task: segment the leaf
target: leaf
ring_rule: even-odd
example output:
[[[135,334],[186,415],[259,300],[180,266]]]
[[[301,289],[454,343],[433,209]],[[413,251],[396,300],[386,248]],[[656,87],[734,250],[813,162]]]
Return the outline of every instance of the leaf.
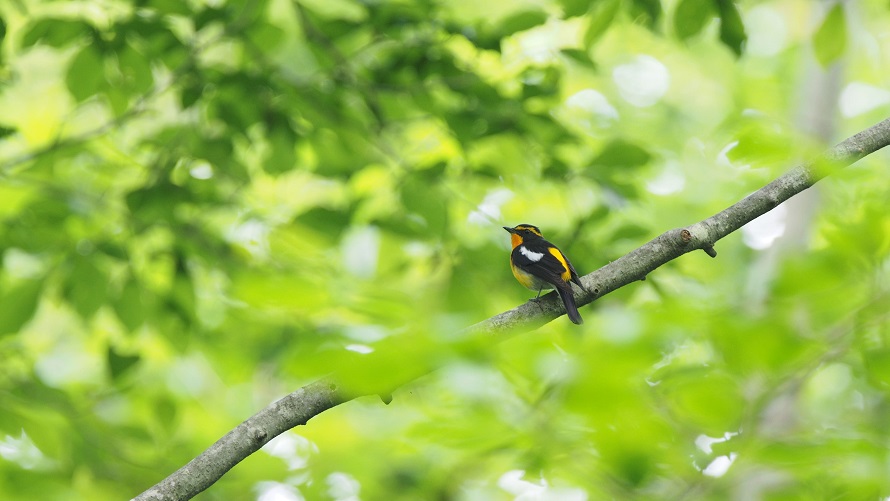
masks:
[[[641,147],[629,142],[620,139],[612,141],[603,150],[593,161],[593,165],[617,168],[634,168],[647,164],[651,158],[651,154]]]
[[[174,431],[177,420],[177,407],[173,400],[165,396],[159,396],[153,404],[154,414],[156,419],[168,433]]]
[[[635,22],[641,22],[651,29],[655,28],[662,14],[662,6],[660,0],[633,0],[631,10],[634,16]]]
[[[131,277],[125,284],[116,300],[112,302],[112,307],[120,320],[129,331],[133,331],[142,325],[146,317],[146,305],[142,297],[142,292],[138,282]]]
[[[827,14],[813,37],[813,47],[816,58],[822,66],[827,66],[842,56],[846,49],[848,35],[847,30],[844,10],[841,3],[836,3]]]
[[[764,167],[776,162],[780,162],[793,154],[793,144],[787,131],[783,130],[772,121],[752,118],[741,124],[737,137],[737,145],[727,152],[727,158],[734,162],[746,162],[755,167]]]
[[[620,6],[620,0],[604,0],[593,3],[588,12],[589,23],[583,37],[583,46],[589,49],[602,35],[611,24],[615,17]]]
[[[728,374],[706,368],[692,368],[672,375],[663,380],[661,385],[671,409],[691,425],[700,427],[704,433],[714,436],[720,436],[728,430],[733,430],[738,428],[744,409],[744,401],[738,383]]]
[[[651,234],[650,229],[634,223],[628,223],[621,226],[614,231],[610,238],[610,241],[633,240],[639,240]]]
[[[225,10],[220,8],[207,8],[192,16],[196,31],[200,31],[210,24],[216,22],[220,22],[224,24],[227,20],[227,14]]]
[[[886,348],[877,348],[869,350],[864,353],[865,366],[868,378],[874,385],[886,388],[890,387],[890,349]]]
[[[67,279],[65,294],[66,298],[82,318],[86,320],[90,319],[102,305],[105,301],[107,294],[107,275],[95,265],[95,257],[90,258],[79,255],[75,260],[73,268]]]
[[[285,124],[280,124],[269,133],[268,140],[270,144],[269,155],[263,163],[263,169],[270,174],[279,174],[295,169],[297,160],[295,148],[296,139],[296,135],[290,127]]]
[[[559,0],[559,4],[563,6],[563,14],[565,18],[575,17],[584,14],[589,8],[590,2],[587,0]]]
[[[560,52],[569,59],[581,65],[590,69],[596,69],[596,64],[590,57],[589,53],[585,50],[577,49],[562,49]]]
[[[525,10],[509,16],[499,23],[499,27],[498,31],[502,38],[516,33],[530,29],[545,23],[548,17],[547,13],[542,10]]]
[[[714,0],[681,0],[674,13],[674,30],[677,36],[681,40],[685,40],[699,33],[707,23],[716,13],[714,9]]]
[[[184,257],[180,255],[177,259],[176,271],[167,304],[171,311],[187,324],[193,323],[196,319],[196,301],[193,281],[188,271],[184,261]]]
[[[44,281],[40,280],[25,280],[4,290],[0,291],[0,328],[0,336],[18,332],[24,324],[30,320],[37,308]]]
[[[117,352],[113,347],[109,346],[107,352],[107,361],[111,374],[112,380],[117,380],[132,368],[140,360],[140,356],[136,355],[123,355]]]
[[[148,91],[153,86],[153,78],[150,59],[144,55],[139,53],[136,49],[128,45],[118,52],[117,63],[121,78],[121,84],[132,94],[140,94]]]
[[[257,47],[269,53],[274,53],[278,47],[285,38],[285,32],[279,27],[269,23],[257,23],[250,28],[245,34]]]
[[[747,40],[747,36],[745,30],[741,17],[736,5],[730,0],[717,0],[720,13],[721,22],[720,27],[720,40],[738,56],[742,54],[744,44]]]
[[[248,177],[245,167],[239,162],[236,156],[232,154],[233,146],[230,138],[216,138],[208,137],[194,142],[193,150],[196,155],[209,161],[214,167],[227,175],[242,181],[246,181]]]
[[[126,197],[126,202],[130,211],[135,217],[146,221],[161,220],[167,221],[173,218],[173,210],[177,204],[188,199],[188,193],[183,189],[167,182],[130,192]]]
[[[66,85],[69,91],[79,103],[99,93],[105,83],[104,74],[104,62],[102,56],[91,44],[83,48],[71,61],[66,76]]]
[[[147,3],[147,7],[152,8],[158,12],[167,15],[176,15],[189,16],[193,14],[189,7],[190,3],[179,0],[151,0]]]
[[[75,40],[80,38],[89,36],[94,30],[92,26],[80,21],[72,21],[50,18],[38,21],[26,32],[21,41],[21,47],[26,48],[41,43],[57,48],[61,48],[69,45]]]
[[[125,90],[118,86],[110,86],[105,89],[104,95],[116,117],[117,116],[121,116],[130,109],[129,104],[130,94]]]
[[[416,176],[408,177],[401,187],[401,195],[402,201],[409,215],[421,220],[420,224],[411,218],[406,225],[406,229],[413,229],[418,226],[423,226],[418,229],[420,233],[430,235],[441,235],[445,231],[447,219],[447,208],[443,202],[441,193],[436,184],[422,179]]]

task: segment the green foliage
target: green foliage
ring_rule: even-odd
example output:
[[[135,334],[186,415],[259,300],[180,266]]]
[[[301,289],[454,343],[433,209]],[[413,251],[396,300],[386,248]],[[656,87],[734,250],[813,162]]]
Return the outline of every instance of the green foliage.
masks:
[[[680,0],[674,12],[673,21],[675,33],[680,40],[686,40],[698,34],[716,17],[720,19],[719,38],[737,56],[741,56],[747,37],[741,15],[735,2],[731,0]]]
[[[715,2],[712,0],[681,0],[677,5],[674,15],[674,29],[677,35],[681,40],[685,40],[697,34],[702,30],[706,23],[714,17],[715,13]]]
[[[835,61],[845,53],[847,44],[847,36],[846,18],[842,3],[835,3],[825,16],[820,26],[813,36],[813,49],[816,56],[819,61],[823,66],[827,66]]]
[[[335,370],[353,390],[394,396],[389,406],[370,396],[336,407],[284,435],[231,470],[201,499],[251,499],[274,487],[312,499],[507,499],[539,493],[555,499],[742,498],[887,498],[888,323],[887,266],[890,242],[885,161],[871,158],[821,183],[822,203],[815,216],[794,212],[785,225],[806,220],[806,241],[758,251],[734,234],[717,244],[719,258],[689,254],[584,309],[583,328],[561,319],[501,343],[463,337],[460,329],[530,299],[509,273],[507,224],[535,223],[570,256],[582,275],[614,260],[662,231],[692,223],[723,209],[821,148],[795,120],[808,76],[798,63],[810,52],[824,65],[843,59],[849,81],[881,88],[873,61],[855,54],[853,40],[870,40],[886,53],[887,6],[866,0],[856,38],[845,30],[854,12],[835,5],[820,19],[816,2],[695,0],[361,2],[341,0],[39,2],[18,0],[0,7],[0,499],[119,499],[132,497],[173,472],[249,416],[286,393]],[[835,126],[844,136],[883,118],[878,111],[849,113]],[[809,17],[823,21],[809,32],[800,23]]]

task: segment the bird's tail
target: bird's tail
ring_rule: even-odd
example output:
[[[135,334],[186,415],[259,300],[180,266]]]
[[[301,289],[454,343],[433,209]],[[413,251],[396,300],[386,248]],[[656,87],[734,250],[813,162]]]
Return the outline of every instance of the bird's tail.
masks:
[[[567,314],[567,315],[572,322],[579,325],[584,324],[574,300],[572,288],[570,284],[564,282],[564,285],[557,287],[557,291],[564,304]]]

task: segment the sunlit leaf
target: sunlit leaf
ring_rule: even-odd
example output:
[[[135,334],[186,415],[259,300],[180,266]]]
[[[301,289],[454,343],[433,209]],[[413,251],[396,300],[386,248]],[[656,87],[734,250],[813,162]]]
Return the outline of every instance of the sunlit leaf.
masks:
[[[118,69],[120,73],[120,80],[119,84],[124,86],[135,95],[139,95],[149,90],[153,84],[153,76],[150,61],[144,54],[140,54],[136,49],[129,45],[117,53],[117,57]]]
[[[296,167],[296,158],[295,145],[297,138],[290,128],[283,124],[270,131],[269,137],[270,147],[270,152],[268,157],[264,163],[264,169],[268,172],[274,174],[285,172],[291,170]]]
[[[147,0],[140,3],[147,7],[154,9],[159,12],[164,14],[183,15],[189,15],[193,12],[188,7],[188,6],[176,0]]]
[[[709,21],[716,15],[715,4],[715,0],[681,0],[677,5],[673,18],[674,30],[680,40],[685,40],[698,34],[706,24]]]
[[[104,271],[97,266],[94,259],[83,257],[78,257],[73,260],[72,269],[67,278],[66,289],[66,297],[78,313],[85,319],[91,318],[106,300],[108,278]]]
[[[88,36],[93,32],[93,28],[87,24],[81,21],[68,20],[51,18],[40,19],[31,26],[22,38],[22,47],[29,47],[38,43],[43,43],[57,48],[61,48],[74,41]]]
[[[24,324],[30,320],[36,310],[44,284],[44,280],[33,279],[31,280],[24,280],[17,284],[3,288],[0,292],[0,302],[3,306],[0,310],[0,336],[16,333]]]
[[[649,162],[651,158],[651,154],[639,145],[618,139],[609,143],[592,162],[594,166],[603,166],[613,168],[633,168],[642,166]]]
[[[589,21],[583,36],[584,47],[590,49],[605,32],[611,24],[619,10],[621,4],[620,0],[603,0],[592,3],[587,14]]]
[[[813,36],[813,49],[817,59],[823,66],[827,66],[842,56],[846,50],[848,36],[847,31],[845,11],[842,3],[835,3],[826,15],[821,24]]]
[[[665,396],[676,414],[686,420],[688,424],[700,427],[701,432],[713,436],[721,436],[727,432],[735,432],[739,427],[745,406],[738,383],[726,375],[706,370],[691,370],[676,375],[663,381],[661,391],[665,392]]]
[[[130,211],[136,218],[144,220],[169,220],[172,216],[176,204],[187,199],[188,193],[183,189],[171,184],[162,183],[157,185],[133,191],[126,195],[126,203]]]
[[[66,77],[66,83],[68,88],[71,93],[78,101],[82,101],[100,92],[105,84],[104,71],[104,61],[102,56],[94,47],[87,45],[72,59]]]
[[[131,331],[137,329],[144,321],[146,317],[146,305],[142,297],[144,293],[137,282],[131,278],[126,283],[118,296],[112,304],[118,317],[125,326]]]
[[[585,50],[573,49],[563,49],[560,53],[573,61],[578,63],[584,66],[592,69],[596,68],[596,65]]]
[[[581,15],[589,10],[590,2],[586,0],[559,0],[559,4],[562,5],[564,15],[567,17],[572,17]]]
[[[502,38],[518,32],[527,30],[544,23],[547,19],[547,15],[544,11],[536,10],[526,10],[508,17],[499,23],[498,30],[499,31],[498,38]]]
[[[660,0],[632,0],[632,6],[631,11],[634,16],[635,20],[640,21],[651,29],[655,29],[662,15],[662,5]]]

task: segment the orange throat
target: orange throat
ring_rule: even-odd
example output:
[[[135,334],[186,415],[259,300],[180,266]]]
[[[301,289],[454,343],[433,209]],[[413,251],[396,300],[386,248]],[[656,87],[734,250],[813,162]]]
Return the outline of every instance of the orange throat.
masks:
[[[512,248],[516,248],[518,245],[522,244],[523,240],[521,236],[516,234],[511,234],[511,240]]]

